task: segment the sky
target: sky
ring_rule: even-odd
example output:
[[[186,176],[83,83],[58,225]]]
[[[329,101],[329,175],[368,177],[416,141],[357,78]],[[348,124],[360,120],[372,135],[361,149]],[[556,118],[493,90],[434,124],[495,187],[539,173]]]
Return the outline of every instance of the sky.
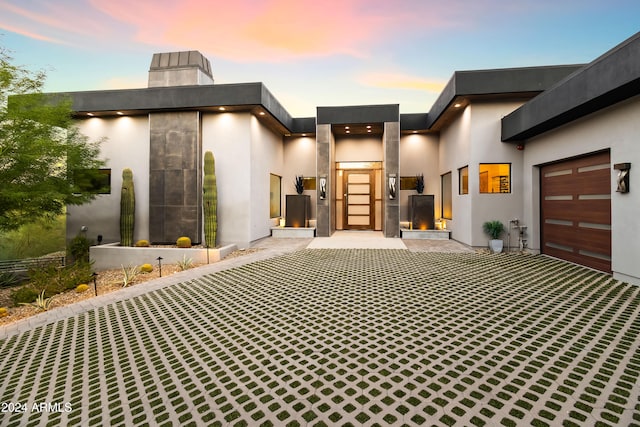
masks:
[[[9,50],[16,64],[46,72],[45,92],[140,88],[147,87],[148,71],[153,53],[198,50],[210,60],[216,84],[262,82],[293,117],[315,117],[317,106],[399,104],[401,113],[426,113],[455,71],[588,63],[640,30],[640,0],[229,0],[0,0],[0,46]]]

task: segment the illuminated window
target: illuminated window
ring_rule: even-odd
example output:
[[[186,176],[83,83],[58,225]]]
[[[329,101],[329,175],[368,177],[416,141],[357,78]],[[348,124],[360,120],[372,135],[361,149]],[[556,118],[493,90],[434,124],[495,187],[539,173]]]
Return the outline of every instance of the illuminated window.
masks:
[[[479,189],[480,193],[511,193],[510,178],[510,174],[511,164],[497,164],[485,163],[479,165]]]
[[[270,174],[270,218],[276,218],[281,216],[281,177],[277,175]]]
[[[468,166],[459,169],[459,194],[467,194],[469,193],[468,186]]]
[[[448,219],[453,219],[452,216],[452,176],[451,172],[441,175],[442,197],[441,205],[442,213],[442,217]]]

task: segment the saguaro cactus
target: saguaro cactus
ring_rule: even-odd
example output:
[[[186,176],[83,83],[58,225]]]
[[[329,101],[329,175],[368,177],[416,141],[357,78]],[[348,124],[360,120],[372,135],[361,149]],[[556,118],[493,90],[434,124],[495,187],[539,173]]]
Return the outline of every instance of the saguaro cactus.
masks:
[[[130,168],[125,168],[122,173],[123,183],[122,181],[121,195],[120,228],[121,246],[133,246],[133,237],[135,217],[135,196],[133,178],[133,174]]]
[[[205,240],[207,247],[215,247],[216,243],[217,225],[217,188],[215,170],[215,161],[212,151],[206,151],[204,158],[204,170],[203,193],[204,226]]]

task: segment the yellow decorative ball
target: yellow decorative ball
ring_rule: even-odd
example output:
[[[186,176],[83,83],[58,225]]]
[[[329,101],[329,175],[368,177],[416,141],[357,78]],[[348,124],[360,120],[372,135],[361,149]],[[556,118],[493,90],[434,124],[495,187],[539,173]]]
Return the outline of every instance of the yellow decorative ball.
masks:
[[[79,284],[76,288],[76,292],[79,293],[85,292],[85,291],[89,289],[89,286],[86,284]]]
[[[151,264],[146,263],[140,266],[140,271],[144,273],[148,273],[152,272],[154,268],[153,267]]]
[[[149,247],[150,245],[149,241],[147,240],[138,240],[135,244],[136,247]]]
[[[5,307],[0,307],[0,317],[5,317],[9,315],[8,309]]]

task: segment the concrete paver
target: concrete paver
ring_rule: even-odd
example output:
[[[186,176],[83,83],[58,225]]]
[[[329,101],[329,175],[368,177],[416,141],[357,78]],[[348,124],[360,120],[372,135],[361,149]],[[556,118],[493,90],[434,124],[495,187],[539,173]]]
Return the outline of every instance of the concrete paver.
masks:
[[[311,240],[264,239],[257,252],[137,286],[80,308],[33,322],[0,337],[0,401],[6,410],[0,414],[0,425],[463,425],[640,425],[640,337],[640,289],[594,271],[542,256],[509,254],[493,255],[468,252],[464,245],[455,246],[460,252],[441,253],[424,243],[407,249],[306,249]],[[27,403],[24,413],[17,413],[15,403]]]

